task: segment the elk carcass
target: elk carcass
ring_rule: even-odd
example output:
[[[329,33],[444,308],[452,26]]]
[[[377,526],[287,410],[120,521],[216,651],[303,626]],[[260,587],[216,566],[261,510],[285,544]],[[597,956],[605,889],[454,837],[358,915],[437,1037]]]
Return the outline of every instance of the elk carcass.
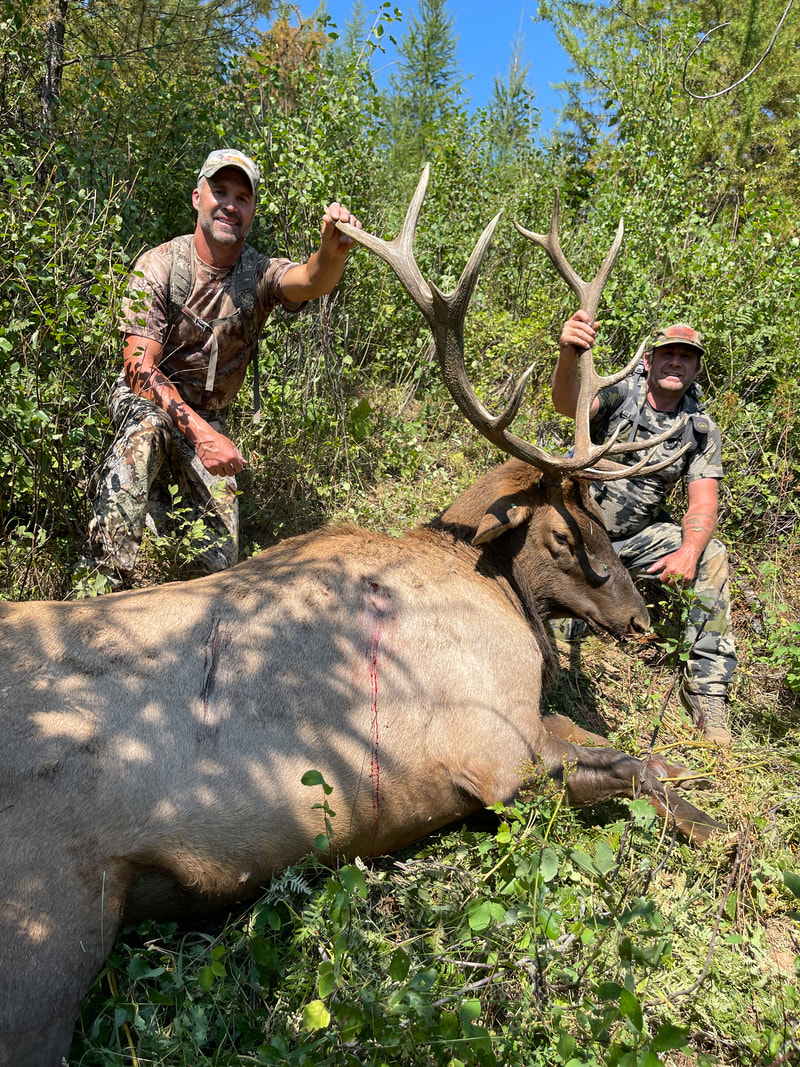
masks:
[[[399,272],[434,327],[437,349],[454,396],[483,429],[516,457],[483,478],[432,523],[395,538],[353,527],[337,527],[289,539],[222,574],[74,603],[3,603],[0,607],[0,1060],[3,1067],[59,1067],[82,999],[109,951],[123,917],[197,912],[253,898],[273,874],[307,854],[323,825],[315,794],[300,783],[304,772],[317,768],[334,788],[334,851],[343,856],[384,854],[485,805],[514,798],[525,763],[538,760],[576,804],[641,792],[684,833],[702,842],[718,824],[661,784],[652,767],[612,748],[576,746],[564,721],[543,721],[539,708],[545,644],[541,619],[551,613],[572,614],[618,636],[642,634],[650,624],[644,603],[615,554],[587,493],[587,478],[615,474],[596,451],[557,461],[508,433],[509,412],[491,421],[466,383],[461,342],[464,314],[489,237],[485,232],[453,295],[443,296],[419,278],[409,249],[422,195],[418,190],[403,231]]]

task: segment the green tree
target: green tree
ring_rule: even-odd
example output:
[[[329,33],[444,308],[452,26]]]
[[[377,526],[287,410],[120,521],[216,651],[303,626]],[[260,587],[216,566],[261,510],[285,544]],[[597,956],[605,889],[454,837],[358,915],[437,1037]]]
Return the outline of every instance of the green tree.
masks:
[[[525,37],[520,33],[512,44],[510,60],[504,77],[495,76],[492,95],[489,102],[489,121],[487,136],[498,161],[506,166],[522,153],[530,151],[539,125],[540,111],[535,106],[535,93],[528,83],[530,64],[524,60]]]
[[[390,91],[385,105],[392,168],[396,165],[415,171],[430,157],[433,145],[440,140],[462,102],[462,79],[458,70],[456,54],[457,40],[454,30],[454,21],[447,8],[447,0],[420,0],[418,14],[411,17],[408,28],[399,45],[399,70],[390,79]]]
[[[541,0],[539,14],[550,21],[571,60],[570,78],[563,87],[569,94],[564,116],[570,124],[561,138],[578,152],[591,147],[600,136],[619,132],[620,124],[648,114],[649,83],[639,76],[642,69],[649,69],[655,55],[673,93],[672,112],[691,120],[690,160],[697,166],[712,165],[739,193],[745,185],[770,197],[777,189],[797,202],[796,165],[800,134],[800,59],[796,45],[797,31],[788,19],[772,45],[771,40],[786,9],[786,0],[750,0],[742,6],[710,0],[635,0],[623,6],[577,0]],[[698,43],[708,31],[714,31],[698,50]],[[637,94],[630,92],[634,81],[639,82]],[[750,77],[744,76],[762,60]],[[715,99],[695,99],[718,94]]]

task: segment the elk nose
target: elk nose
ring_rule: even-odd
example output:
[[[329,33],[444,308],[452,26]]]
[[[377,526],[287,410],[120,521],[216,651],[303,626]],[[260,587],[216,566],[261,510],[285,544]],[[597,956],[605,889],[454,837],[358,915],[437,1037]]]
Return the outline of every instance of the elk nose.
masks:
[[[650,629],[650,618],[647,609],[644,608],[631,617],[630,624],[630,631],[634,634],[641,636],[647,633]]]

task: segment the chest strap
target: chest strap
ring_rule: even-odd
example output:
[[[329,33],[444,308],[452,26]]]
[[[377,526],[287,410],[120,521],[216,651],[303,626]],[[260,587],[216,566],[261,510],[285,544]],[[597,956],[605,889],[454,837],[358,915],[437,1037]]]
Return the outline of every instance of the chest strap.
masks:
[[[245,245],[239,258],[233,266],[231,298],[237,309],[232,315],[206,320],[195,314],[186,304],[194,283],[194,235],[182,235],[172,240],[172,260],[169,289],[169,320],[171,328],[182,313],[199,329],[209,332],[211,336],[211,349],[204,388],[205,392],[213,392],[218,361],[219,349],[216,327],[238,320],[244,325],[249,361],[253,363],[254,375],[254,422],[260,422],[260,397],[257,353],[258,329],[255,284],[255,269],[258,253],[249,245]]]

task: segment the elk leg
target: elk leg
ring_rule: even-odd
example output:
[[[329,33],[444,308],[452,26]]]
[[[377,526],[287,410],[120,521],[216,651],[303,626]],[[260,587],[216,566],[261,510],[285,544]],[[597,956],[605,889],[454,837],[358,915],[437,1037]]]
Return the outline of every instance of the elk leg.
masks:
[[[607,738],[581,727],[564,715],[555,714],[542,717],[542,723],[550,734],[563,740],[580,745],[592,745],[604,747],[611,747]]]
[[[723,829],[722,824],[691,804],[661,782],[642,761],[609,747],[586,748],[553,738],[545,758],[549,776],[564,787],[570,804],[581,806],[612,798],[646,796],[653,804],[660,816],[671,819],[682,833],[695,843],[705,843],[713,831]]]
[[[0,1067],[59,1067],[68,1051],[79,1007],[115,938],[120,921],[117,909],[111,904],[110,879],[100,875],[91,889],[79,865],[84,858],[78,848],[70,848],[68,843],[54,840],[55,834],[47,835],[47,840],[33,841],[31,833],[21,842],[15,834],[15,847],[3,848],[3,884],[0,893],[0,925],[3,930],[3,943],[0,955]]]
[[[674,787],[689,788],[707,788],[711,784],[708,778],[682,765],[671,764],[660,756],[652,756],[644,762],[648,770],[663,782]],[[542,723],[550,734],[564,741],[584,746],[597,746],[610,749],[611,744],[605,737],[581,727],[565,716],[559,714],[543,716]]]

